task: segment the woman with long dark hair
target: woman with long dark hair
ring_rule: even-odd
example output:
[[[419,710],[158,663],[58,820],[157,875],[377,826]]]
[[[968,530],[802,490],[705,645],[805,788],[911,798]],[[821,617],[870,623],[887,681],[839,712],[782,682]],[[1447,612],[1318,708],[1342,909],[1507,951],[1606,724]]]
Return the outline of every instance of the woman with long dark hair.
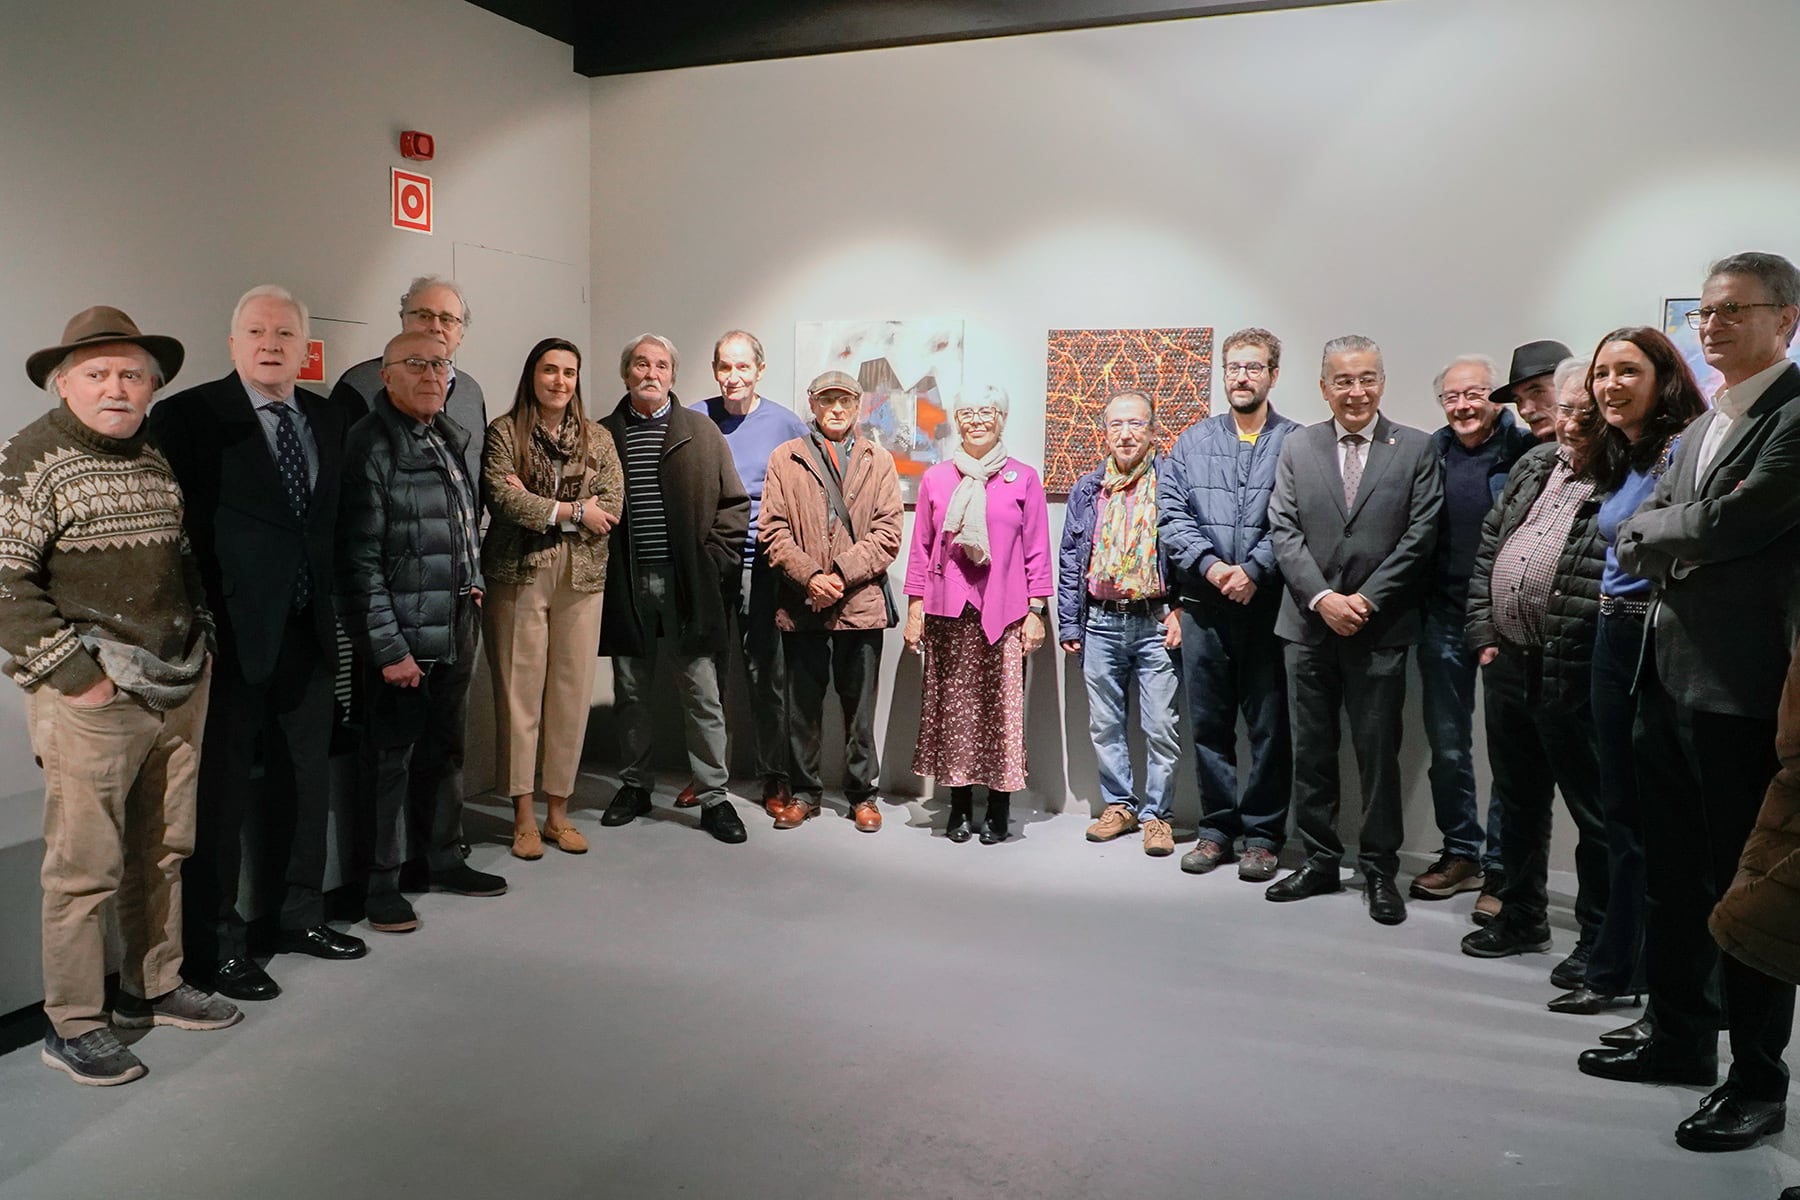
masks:
[[[1651,582],[1621,570],[1615,545],[1618,528],[1648,498],[1673,457],[1682,430],[1705,409],[1705,401],[1687,365],[1669,339],[1657,329],[1639,326],[1616,329],[1600,339],[1586,376],[1599,420],[1587,469],[1602,500],[1598,524],[1607,548],[1592,661],[1592,700],[1598,755],[1601,801],[1607,829],[1609,892],[1605,916],[1593,945],[1583,985],[1550,1003],[1554,1012],[1598,1012],[1644,990],[1642,955],[1645,932],[1645,887],[1640,793],[1631,738],[1640,693],[1657,668],[1647,618],[1651,604]],[[1618,1045],[1648,1039],[1649,1011],[1642,1021],[1602,1037]]]
[[[512,853],[523,859],[541,859],[545,838],[569,854],[586,852],[587,842],[568,820],[567,801],[574,787],[591,701],[608,552],[607,536],[623,507],[623,473],[612,438],[585,415],[580,390],[581,351],[566,339],[548,338],[535,345],[525,361],[511,410],[488,425],[482,471],[484,500],[492,519],[482,546],[482,566],[488,589],[483,611],[484,631],[495,693],[498,777],[516,805]],[[547,812],[541,831],[534,814],[540,762]]]

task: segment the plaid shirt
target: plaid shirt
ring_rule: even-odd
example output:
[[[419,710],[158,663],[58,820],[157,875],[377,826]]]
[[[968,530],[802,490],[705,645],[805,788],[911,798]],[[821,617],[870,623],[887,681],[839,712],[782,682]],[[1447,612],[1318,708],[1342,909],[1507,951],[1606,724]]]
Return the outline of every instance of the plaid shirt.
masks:
[[[1559,450],[1556,463],[1528,514],[1496,554],[1490,585],[1494,626],[1506,643],[1535,648],[1543,644],[1543,621],[1561,552],[1568,540],[1579,506],[1593,494],[1593,480],[1575,479],[1567,456]]]

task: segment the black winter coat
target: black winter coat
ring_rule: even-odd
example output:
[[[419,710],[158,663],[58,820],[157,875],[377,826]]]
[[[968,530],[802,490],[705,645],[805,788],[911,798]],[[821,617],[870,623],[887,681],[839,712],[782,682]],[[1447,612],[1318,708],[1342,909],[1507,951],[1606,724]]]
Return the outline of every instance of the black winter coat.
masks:
[[[336,604],[342,625],[358,651],[373,667],[392,665],[410,654],[420,663],[456,661],[457,556],[475,534],[476,509],[468,510],[469,529],[458,529],[452,480],[441,461],[415,434],[416,423],[393,407],[384,389],[347,434],[339,505]],[[441,412],[432,423],[449,447],[472,496],[477,493],[464,468],[469,433]],[[474,588],[483,586],[478,562],[469,564]]]
[[[1558,559],[1545,612],[1542,681],[1544,703],[1559,711],[1585,710],[1589,702],[1591,664],[1606,546],[1597,527],[1601,497],[1593,496],[1581,503]],[[1502,643],[1492,618],[1491,574],[1498,551],[1524,521],[1546,486],[1560,448],[1551,443],[1532,447],[1513,467],[1498,501],[1485,518],[1475,568],[1470,581],[1467,614],[1467,642],[1476,651]]]
[[[675,634],[684,655],[715,654],[728,650],[727,603],[735,605],[740,590],[744,548],[748,535],[750,500],[736,470],[725,436],[704,412],[686,408],[671,392],[671,415],[659,469],[680,628]],[[629,484],[625,513],[611,533],[599,653],[608,656],[644,656],[652,649],[637,607],[639,571],[630,538]],[[626,462],[625,427],[628,395],[600,423],[612,434],[621,464]]]

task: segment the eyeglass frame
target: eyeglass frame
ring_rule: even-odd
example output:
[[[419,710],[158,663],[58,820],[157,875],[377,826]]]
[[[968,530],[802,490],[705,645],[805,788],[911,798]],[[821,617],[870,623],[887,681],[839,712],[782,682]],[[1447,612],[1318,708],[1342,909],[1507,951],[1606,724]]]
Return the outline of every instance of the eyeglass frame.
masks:
[[[1742,303],[1734,301],[1727,301],[1715,306],[1711,305],[1687,311],[1685,315],[1688,326],[1695,330],[1701,329],[1707,320],[1716,316],[1720,322],[1728,326],[1740,325],[1745,318],[1743,314],[1747,309],[1770,308],[1782,309],[1790,306],[1774,302],[1764,302]]]
[[[404,366],[412,373],[422,375],[429,371],[447,377],[454,371],[454,360],[449,358],[409,356],[401,359],[383,361],[381,366]]]
[[[401,316],[414,318],[425,324],[435,321],[447,329],[453,329],[465,323],[465,317],[455,314],[423,308],[403,309]]]
[[[1222,375],[1227,378],[1238,375],[1248,379],[1257,379],[1268,373],[1272,372],[1275,368],[1266,363],[1256,362],[1227,362],[1221,364],[1220,369]]]
[[[1437,397],[1441,405],[1447,406],[1454,403],[1459,403],[1465,398],[1477,402],[1488,399],[1495,389],[1491,387],[1475,387],[1439,392]]]

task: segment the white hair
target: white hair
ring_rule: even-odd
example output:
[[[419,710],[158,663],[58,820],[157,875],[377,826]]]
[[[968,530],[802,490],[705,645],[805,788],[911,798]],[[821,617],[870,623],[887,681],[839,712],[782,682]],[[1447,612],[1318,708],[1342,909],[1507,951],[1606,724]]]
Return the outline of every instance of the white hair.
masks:
[[[1555,369],[1553,379],[1553,389],[1559,399],[1563,389],[1576,375],[1585,375],[1589,365],[1588,360],[1577,356],[1572,356],[1561,361]]]
[[[236,335],[243,311],[253,300],[266,298],[290,305],[298,314],[300,329],[300,341],[307,341],[309,334],[309,312],[306,305],[285,288],[274,284],[264,284],[250,289],[241,296],[234,307],[228,332]]]
[[[670,356],[670,383],[674,383],[678,375],[680,358],[679,353],[671,340],[658,334],[646,332],[633,339],[622,349],[620,357],[620,375],[622,380],[629,377],[630,365],[635,353],[642,344],[649,343],[659,347]]]
[[[442,287],[454,292],[462,309],[462,323],[465,331],[472,326],[472,312],[465,295],[459,284],[453,278],[437,275],[424,275],[414,279],[400,300],[400,313],[403,319],[407,310],[419,293],[433,287]]]
[[[44,390],[54,404],[60,405],[64,400],[57,386],[59,381],[71,368],[80,354],[92,346],[83,346],[69,352],[52,370],[46,377]],[[161,388],[166,382],[159,362],[150,351],[133,343],[120,343],[128,348],[128,352],[140,358],[150,375],[153,391]],[[93,343],[93,345],[105,345],[109,343]]]
[[[1470,365],[1481,367],[1486,375],[1488,389],[1493,390],[1499,378],[1499,366],[1493,358],[1482,354],[1468,354],[1457,356],[1448,362],[1434,377],[1432,386],[1434,395],[1441,396],[1445,379],[1451,370],[1459,366]]]

